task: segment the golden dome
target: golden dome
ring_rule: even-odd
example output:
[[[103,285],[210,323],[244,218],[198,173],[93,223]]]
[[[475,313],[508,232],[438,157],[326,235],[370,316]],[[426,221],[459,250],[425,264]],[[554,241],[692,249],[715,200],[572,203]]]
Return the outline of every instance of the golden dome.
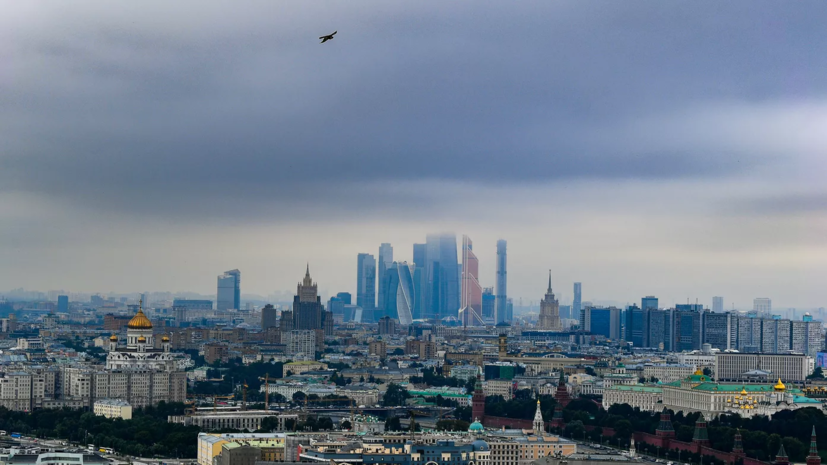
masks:
[[[127,326],[130,329],[152,329],[152,325],[150,321],[145,315],[142,311],[142,309],[139,309],[137,314],[130,320]]]
[[[746,388],[742,388],[741,395],[747,396],[746,395],[748,394],[746,390],[744,389]]]
[[[777,383],[774,387],[775,390],[778,391],[783,391],[787,388],[786,387],[782,382],[780,378],[779,378]]]
[[[147,337],[141,336],[137,339],[138,343],[146,343],[147,339],[145,338]]]
[[[117,335],[114,334],[110,336],[109,340],[112,342],[117,342],[118,340],[118,339]]]
[[[700,376],[704,374],[701,368],[698,368],[694,374],[696,376]]]
[[[170,338],[166,335],[162,337],[162,342],[169,342],[170,340]]]

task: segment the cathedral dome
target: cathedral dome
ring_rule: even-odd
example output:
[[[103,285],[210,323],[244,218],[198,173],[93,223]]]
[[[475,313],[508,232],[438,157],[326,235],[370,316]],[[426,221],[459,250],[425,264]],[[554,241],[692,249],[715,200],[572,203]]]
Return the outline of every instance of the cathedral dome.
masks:
[[[470,426],[468,431],[473,433],[482,432],[484,431],[484,428],[482,424],[477,420],[470,425]]]
[[[152,329],[152,325],[149,319],[145,315],[141,309],[139,309],[137,314],[130,320],[127,326],[130,329]]]
[[[170,340],[171,339],[167,336],[163,336],[162,338],[162,342],[169,342]]]
[[[137,338],[138,343],[146,343],[147,339],[145,338],[147,337],[141,336]]]
[[[118,340],[118,339],[117,335],[114,334],[110,336],[109,340],[112,342],[117,342]]]
[[[777,391],[785,391],[786,387],[782,382],[780,378],[779,378],[777,383],[774,387],[774,390]]]

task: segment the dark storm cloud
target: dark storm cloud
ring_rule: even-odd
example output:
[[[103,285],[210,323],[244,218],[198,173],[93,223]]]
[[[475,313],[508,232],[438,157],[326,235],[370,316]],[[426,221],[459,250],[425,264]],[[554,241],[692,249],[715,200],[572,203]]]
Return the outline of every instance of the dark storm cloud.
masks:
[[[821,4],[800,2],[794,9],[752,2],[663,4],[654,2],[594,3],[432,3],[428,7],[347,2],[308,13],[304,4],[252,3],[241,9],[229,4],[200,13],[201,1],[168,6],[152,2],[152,11],[118,15],[110,3],[83,3],[64,17],[43,10],[37,27],[19,27],[6,32],[3,58],[12,64],[2,77],[0,190],[34,192],[93,209],[172,216],[300,214],[314,208],[342,213],[427,208],[438,200],[423,192],[381,189],[390,184],[426,180],[459,181],[501,186],[583,179],[651,179],[706,178],[740,174],[778,158],[770,154],[734,148],[710,135],[687,130],[688,144],[676,144],[669,138],[683,129],[659,126],[658,118],[682,120],[681,113],[698,105],[727,101],[756,102],[827,95]],[[331,28],[340,30],[335,40],[321,47],[314,38]],[[651,121],[651,126],[627,131],[629,121]]]

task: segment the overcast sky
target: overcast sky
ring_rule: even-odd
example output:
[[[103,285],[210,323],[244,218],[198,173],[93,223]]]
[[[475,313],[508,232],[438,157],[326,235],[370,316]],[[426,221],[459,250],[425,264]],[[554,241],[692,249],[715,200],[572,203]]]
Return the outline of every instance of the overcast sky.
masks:
[[[430,232],[450,231],[473,238],[484,286],[494,286],[495,240],[508,239],[510,297],[540,300],[551,268],[556,292],[569,301],[573,281],[583,281],[583,300],[636,301],[652,293],[665,305],[724,295],[727,307],[751,308],[753,297],[770,297],[778,307],[827,307],[827,33],[827,10],[822,2],[498,1],[414,2],[180,1],[10,2],[3,5],[0,23],[0,288],[63,289],[79,292],[162,290],[215,293],[216,276],[229,268],[242,270],[242,292],[263,294],[295,288],[309,261],[312,275],[327,292],[355,291],[357,252],[377,253],[380,242],[392,242],[397,259],[412,260],[412,246]],[[336,31],[336,39],[320,46],[318,36]]]

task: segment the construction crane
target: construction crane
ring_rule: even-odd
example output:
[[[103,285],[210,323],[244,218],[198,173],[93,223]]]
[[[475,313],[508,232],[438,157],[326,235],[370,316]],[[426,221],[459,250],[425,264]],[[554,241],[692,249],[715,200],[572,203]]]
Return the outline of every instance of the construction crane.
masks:
[[[431,416],[422,412],[413,410],[409,410],[410,423],[410,427],[411,441],[413,444],[415,437],[415,417],[419,416],[420,417],[426,417]]]
[[[260,382],[263,379],[265,383],[265,410],[269,410],[269,374],[268,372],[264,378],[259,377]]]

